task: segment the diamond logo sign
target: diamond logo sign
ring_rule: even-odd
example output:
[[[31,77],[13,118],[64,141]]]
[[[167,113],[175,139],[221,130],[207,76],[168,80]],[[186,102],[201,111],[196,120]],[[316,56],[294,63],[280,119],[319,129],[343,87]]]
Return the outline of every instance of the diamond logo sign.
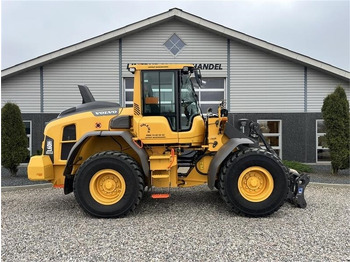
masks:
[[[186,44],[175,34],[173,34],[164,44],[167,49],[174,55],[176,56],[184,47]]]

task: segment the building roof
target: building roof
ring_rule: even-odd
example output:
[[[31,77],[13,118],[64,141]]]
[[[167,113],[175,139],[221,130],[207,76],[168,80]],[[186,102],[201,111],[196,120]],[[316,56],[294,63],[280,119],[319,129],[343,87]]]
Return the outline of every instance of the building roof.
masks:
[[[3,79],[13,75],[45,64],[54,60],[62,58],[92,47],[103,44],[103,43],[121,38],[125,36],[166,21],[172,19],[178,19],[223,36],[266,51],[304,65],[309,66],[349,81],[350,79],[350,72],[333,66],[304,55],[292,51],[242,33],[183,11],[177,8],[173,8],[168,11],[148,18],[104,34],[55,51],[21,63],[3,70],[1,76]]]

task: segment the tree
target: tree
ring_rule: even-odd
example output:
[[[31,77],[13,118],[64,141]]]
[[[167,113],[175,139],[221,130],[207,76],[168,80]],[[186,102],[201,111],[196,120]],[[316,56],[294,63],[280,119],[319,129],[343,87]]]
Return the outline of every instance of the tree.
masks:
[[[323,104],[322,108],[322,112],[325,125],[326,129],[326,143],[330,151],[332,170],[332,174],[336,175],[340,169],[344,169],[349,168],[350,144],[350,126],[349,103],[346,94],[344,90],[341,86],[337,86],[334,92],[326,97]]]
[[[12,176],[16,176],[18,169],[19,164],[27,158],[29,153],[27,148],[28,146],[28,142],[24,126],[21,115],[21,111],[17,105],[13,103],[6,103],[1,110],[1,162],[2,166],[9,170]]]

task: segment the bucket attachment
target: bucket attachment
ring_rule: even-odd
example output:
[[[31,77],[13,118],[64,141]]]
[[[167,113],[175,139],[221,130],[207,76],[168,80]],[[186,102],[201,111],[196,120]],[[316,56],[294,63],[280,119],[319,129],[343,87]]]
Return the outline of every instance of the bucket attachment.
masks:
[[[287,196],[287,200],[291,203],[300,208],[305,208],[307,205],[306,201],[304,197],[304,192],[306,187],[310,181],[310,179],[309,175],[305,174],[299,174],[296,170],[292,169],[290,169],[289,178],[289,191]]]

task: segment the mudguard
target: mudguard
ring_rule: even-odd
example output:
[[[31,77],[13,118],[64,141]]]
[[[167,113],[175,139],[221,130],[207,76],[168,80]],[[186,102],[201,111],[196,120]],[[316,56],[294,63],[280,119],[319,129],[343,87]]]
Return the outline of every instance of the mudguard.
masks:
[[[238,146],[244,144],[256,144],[251,139],[247,138],[230,138],[232,139],[228,140],[226,144],[222,146],[213,158],[210,164],[208,174],[208,186],[210,189],[214,189],[215,182],[217,174],[221,165],[228,155]]]
[[[69,154],[64,172],[64,176],[68,176],[71,175],[71,172],[73,168],[73,162],[76,156],[80,149],[87,140],[89,137],[98,136],[119,136],[123,138],[129,145],[138,155],[141,161],[141,165],[144,173],[147,178],[149,175],[149,173],[148,156],[146,152],[143,148],[139,148],[133,141],[132,139],[132,135],[127,131],[92,131],[94,132],[89,132],[87,133],[78,140],[72,148]]]

